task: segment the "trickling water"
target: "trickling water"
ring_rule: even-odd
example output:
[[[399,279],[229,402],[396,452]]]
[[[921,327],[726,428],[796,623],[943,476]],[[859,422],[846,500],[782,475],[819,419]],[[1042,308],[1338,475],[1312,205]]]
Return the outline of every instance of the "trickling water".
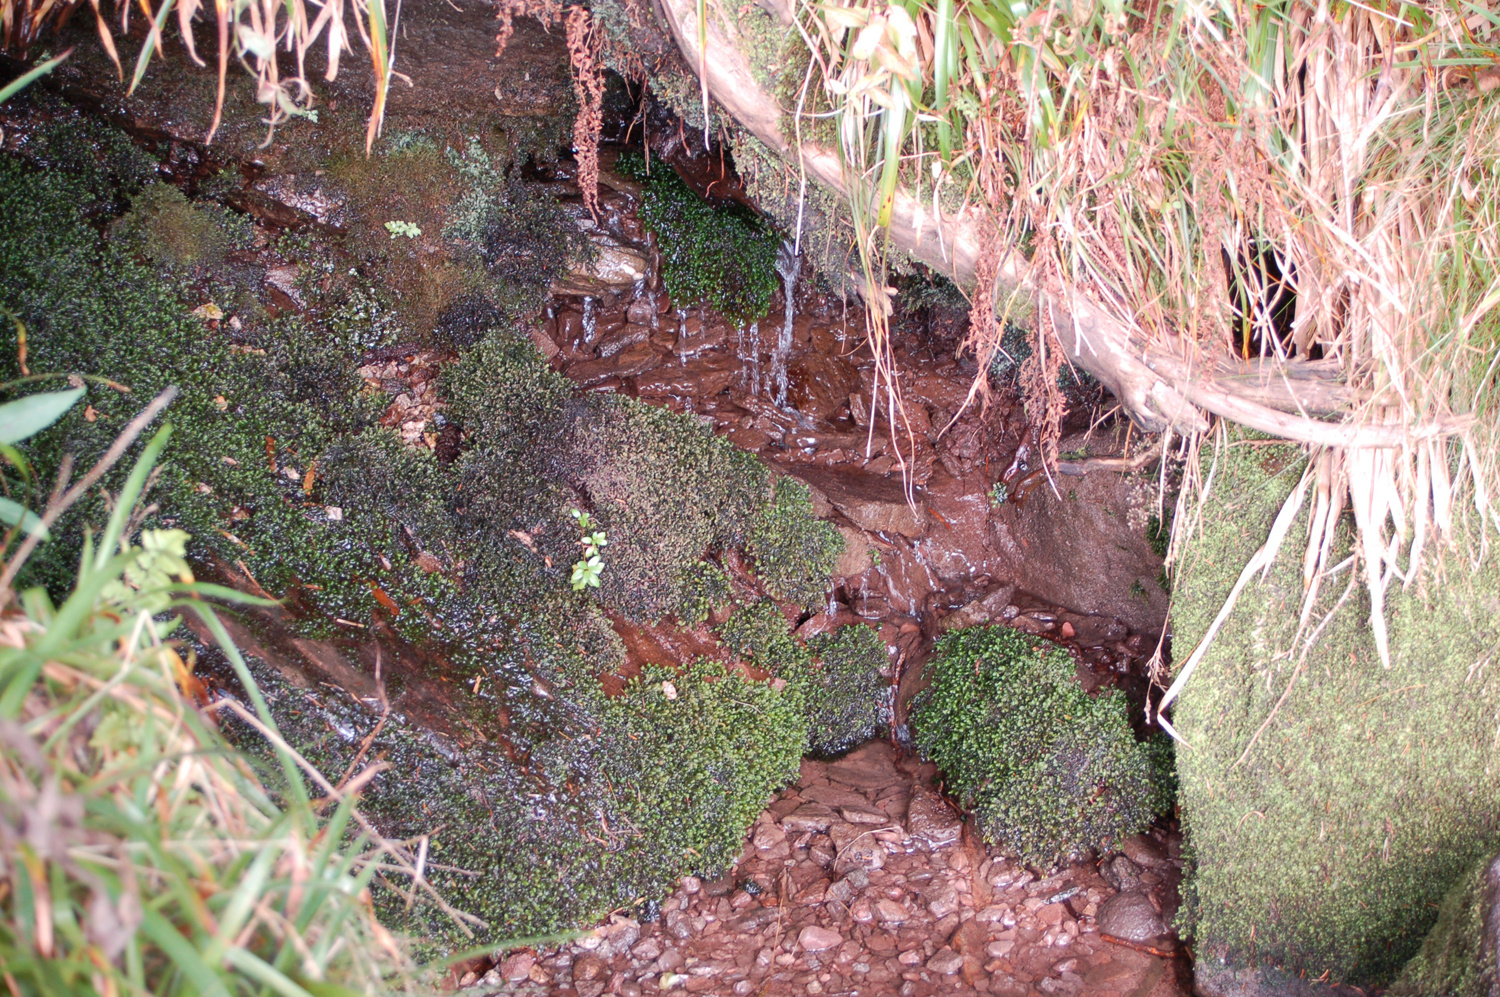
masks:
[[[785,408],[788,389],[787,359],[792,343],[793,324],[795,313],[795,288],[801,262],[796,254],[796,248],[792,242],[785,242],[778,255],[776,269],[782,279],[785,295],[784,323],[772,352],[770,377],[773,383],[773,401],[778,407]]]
[[[761,343],[758,322],[751,322],[750,327],[751,376],[751,385],[750,392],[753,397],[758,397],[760,390],[760,363]]]
[[[584,331],[584,343],[592,343],[596,335],[597,321],[595,306],[595,299],[591,297],[584,297],[583,302],[583,310],[582,323]]]

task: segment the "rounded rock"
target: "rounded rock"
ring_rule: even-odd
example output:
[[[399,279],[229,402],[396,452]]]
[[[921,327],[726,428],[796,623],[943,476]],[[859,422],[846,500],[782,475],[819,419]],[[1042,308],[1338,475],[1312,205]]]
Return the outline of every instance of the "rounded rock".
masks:
[[[803,928],[798,937],[798,943],[804,949],[810,951],[823,951],[840,945],[844,939],[839,933],[830,929],[814,925],[810,925]]]

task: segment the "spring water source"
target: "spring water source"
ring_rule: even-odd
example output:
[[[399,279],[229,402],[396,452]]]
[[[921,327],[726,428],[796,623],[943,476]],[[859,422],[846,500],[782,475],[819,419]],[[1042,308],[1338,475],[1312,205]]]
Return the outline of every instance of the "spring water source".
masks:
[[[784,242],[777,259],[776,268],[783,282],[785,293],[784,321],[771,356],[770,378],[773,403],[782,409],[786,407],[788,387],[787,358],[792,346],[793,325],[795,314],[795,289],[801,261],[792,242]]]

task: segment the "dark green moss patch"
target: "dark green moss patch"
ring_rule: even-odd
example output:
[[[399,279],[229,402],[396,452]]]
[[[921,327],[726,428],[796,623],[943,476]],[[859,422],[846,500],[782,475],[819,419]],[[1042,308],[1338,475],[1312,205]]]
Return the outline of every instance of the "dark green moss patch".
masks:
[[[805,644],[794,636],[787,619],[773,601],[766,599],[741,608],[720,627],[719,633],[726,646],[737,655],[786,682],[806,720],[806,750],[819,755],[834,755],[879,735],[889,725],[889,693],[885,644],[872,627],[855,624],[818,636]]]
[[[704,303],[729,318],[743,322],[758,320],[766,314],[779,283],[775,267],[782,240],[762,218],[740,205],[716,208],[706,203],[683,182],[671,168],[659,164],[647,175],[644,160],[634,154],[622,155],[615,166],[620,173],[645,185],[639,216],[656,239],[662,263],[662,279],[672,299],[680,305]]]
[[[984,836],[1038,866],[1048,867],[1140,831],[1170,805],[1172,784],[1160,750],[1137,743],[1128,722],[1124,697],[1113,690],[1092,698],[1076,682],[1074,661],[1066,651],[1006,627],[959,630],[939,640],[929,667],[933,683],[912,714],[918,747],[943,770],[949,786],[972,811]]]

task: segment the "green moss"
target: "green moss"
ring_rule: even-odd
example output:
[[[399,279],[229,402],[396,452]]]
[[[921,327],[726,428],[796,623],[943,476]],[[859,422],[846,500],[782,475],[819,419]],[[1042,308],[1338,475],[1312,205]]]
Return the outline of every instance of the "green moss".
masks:
[[[750,527],[747,549],[755,560],[757,575],[768,591],[776,597],[810,605],[823,598],[826,584],[845,548],[844,538],[833,526],[814,517],[810,492],[805,485],[788,476],[777,479],[772,500],[757,514]]]
[[[462,154],[449,149],[447,159],[462,181],[462,193],[447,212],[443,235],[460,246],[460,258],[476,262],[487,275],[487,294],[517,314],[539,303],[549,284],[567,273],[571,265],[589,260],[594,248],[546,190],[522,182],[485,152],[478,142],[473,140]]]
[[[230,251],[249,244],[250,228],[248,223],[214,205],[200,205],[190,202],[176,187],[159,182],[150,184],[131,200],[131,210],[111,227],[113,233],[155,265],[175,275],[199,276],[221,267]]]
[[[818,755],[834,755],[879,735],[889,724],[889,687],[884,675],[887,670],[886,646],[874,629],[860,624],[847,625],[804,644],[793,635],[789,621],[773,601],[766,599],[741,608],[720,626],[719,633],[726,646],[737,655],[774,676],[785,680],[807,722],[807,750]]]
[[[860,624],[851,624],[814,638],[809,645],[811,660],[804,673],[803,707],[808,723],[808,748],[813,754],[834,755],[880,735],[889,726],[891,688],[886,674],[889,669],[886,646],[874,628]]]
[[[718,209],[704,202],[671,169],[659,166],[648,175],[642,158],[629,153],[618,158],[616,171],[645,185],[639,213],[643,223],[654,236],[661,261],[661,278],[673,301],[682,306],[703,302],[727,317],[742,322],[756,321],[767,313],[779,282],[775,267],[782,240],[762,218],[738,204]]]
[[[1028,862],[1047,868],[1140,831],[1170,803],[1170,777],[1162,766],[1162,750],[1137,743],[1129,726],[1123,695],[1113,691],[1091,698],[1076,682],[1074,661],[1066,651],[1009,628],[991,627],[956,631],[939,640],[929,667],[933,682],[912,713],[917,743],[924,754],[935,761],[988,840],[1001,844]]]
[[[695,595],[697,565],[706,550],[740,546],[769,489],[765,466],[694,420],[621,396],[596,393],[570,409],[552,467],[582,496],[594,520],[607,531],[606,567],[599,593],[605,605],[634,620],[654,620],[669,614],[681,616]]]
[[[1488,997],[1492,994],[1496,978],[1495,939],[1486,937],[1486,921],[1495,898],[1486,885],[1493,858],[1486,855],[1456,880],[1439,908],[1436,922],[1417,953],[1406,966],[1388,992],[1393,997]]]
[[[805,724],[793,695],[726,673],[720,664],[701,663],[679,672],[652,668],[615,699],[598,698],[589,710],[555,706],[543,725],[512,721],[505,733],[509,754],[495,743],[457,746],[391,716],[371,744],[370,754],[390,764],[366,796],[364,808],[390,836],[430,838],[430,881],[453,904],[488,923],[481,938],[504,939],[597,920],[611,911],[666,894],[684,874],[719,875],[735,860],[747,828],[775,790],[796,777],[802,752]],[[379,721],[344,695],[295,688],[257,664],[256,673],[287,736],[323,771],[341,772]],[[404,923],[430,944],[464,945],[460,933],[437,909],[421,904],[409,915],[400,896],[382,891],[380,902],[394,923]],[[535,699],[525,665],[509,669],[509,684],[495,675],[503,700],[514,714]],[[254,742],[248,731],[230,730],[238,741]],[[545,647],[529,643],[524,653],[546,652]]]
[[[194,534],[194,556],[237,563],[275,596],[292,595],[301,634],[325,637],[387,626],[451,665],[452,695],[440,733],[394,717],[370,748],[394,766],[373,785],[365,805],[387,834],[433,837],[433,884],[488,923],[481,938],[504,938],[586,922],[635,899],[657,896],[686,871],[719,872],[771,790],[794,775],[809,732],[807,682],[762,685],[702,664],[681,675],[653,674],[611,701],[598,676],[623,669],[625,654],[600,605],[639,619],[671,613],[693,622],[733,599],[729,579],[714,559],[751,537],[823,538],[808,506],[772,489],[767,468],[693,419],[612,395],[581,396],[493,312],[439,382],[448,417],[464,431],[464,448],[451,464],[408,446],[377,422],[389,399],[366,388],[354,367],[365,347],[407,332],[383,291],[333,250],[300,237],[280,240],[278,254],[301,267],[308,314],[271,321],[251,314],[232,337],[188,315],[202,294],[179,267],[158,267],[121,239],[102,240],[96,214],[115,201],[85,197],[78,177],[0,158],[0,302],[27,321],[32,371],[98,373],[132,389],[89,388],[90,422],[81,405],[36,441],[37,465],[46,480],[66,452],[86,466],[151,395],[169,383],[183,389],[170,414],[177,428],[155,491],[156,519]],[[346,768],[378,719],[340,693],[280,686],[275,710],[295,744],[334,775]],[[30,581],[67,589],[85,529],[99,526],[108,511],[101,498],[79,504],[32,565]],[[601,600],[569,590],[566,573],[578,550],[571,508],[587,509],[609,536]],[[407,926],[443,945],[465,944],[436,911],[419,907]],[[814,563],[788,549],[781,577],[821,591]],[[858,647],[832,649],[846,690],[857,690]],[[406,918],[404,899],[382,892],[380,902],[394,918]],[[160,196],[172,212],[187,203]]]
[[[1449,889],[1482,855],[1493,855],[1500,843],[1500,790],[1492,776],[1497,762],[1494,718],[1500,706],[1500,681],[1487,666],[1500,625],[1500,568],[1493,557],[1477,560],[1477,532],[1459,527],[1456,551],[1431,555],[1426,571],[1407,588],[1393,584],[1386,599],[1392,665],[1383,668],[1368,632],[1368,596],[1347,568],[1324,581],[1311,624],[1323,627],[1318,643],[1298,669],[1302,648],[1292,648],[1300,610],[1308,510],[1304,509],[1264,582],[1250,584],[1178,701],[1173,721],[1190,746],[1178,754],[1183,826],[1194,864],[1183,916],[1201,958],[1366,984],[1384,984],[1419,947]],[[1239,444],[1221,453],[1201,526],[1175,577],[1176,646],[1191,649],[1210,624],[1248,557],[1263,543],[1278,509],[1301,475],[1306,461],[1295,448]],[[1338,565],[1350,552],[1347,520],[1330,562]],[[1295,671],[1296,683],[1276,708]]]

